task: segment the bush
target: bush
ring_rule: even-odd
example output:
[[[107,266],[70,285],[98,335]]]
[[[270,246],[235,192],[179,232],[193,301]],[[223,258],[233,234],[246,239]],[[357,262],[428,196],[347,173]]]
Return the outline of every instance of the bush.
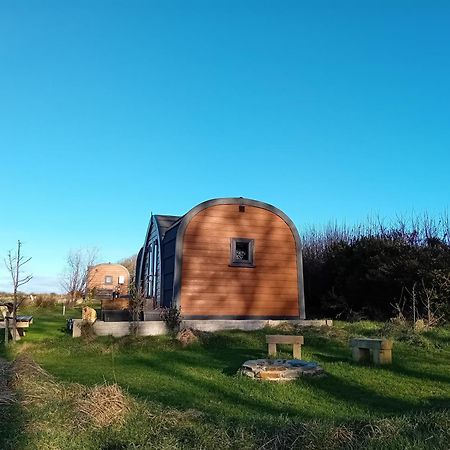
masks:
[[[86,320],[83,320],[78,326],[80,327],[81,331],[81,336],[84,340],[89,341],[91,341],[95,339],[96,335],[94,331],[93,325],[94,324]]]
[[[56,294],[49,294],[51,295],[45,294],[36,294],[36,295],[29,296],[35,300],[33,302],[35,306],[42,307],[49,307],[55,305],[57,301],[57,297]]]
[[[379,223],[375,225],[370,223],[349,229],[345,227],[329,227],[323,231],[311,230],[304,235],[304,270],[306,302],[309,316],[330,316],[344,319],[361,318],[377,320],[386,320],[392,316],[397,304],[404,302],[404,313],[408,319],[450,320],[450,235],[448,218],[443,218],[437,224],[425,216],[422,220],[414,219],[409,225],[402,221],[388,226]]]
[[[161,313],[161,318],[166,324],[169,330],[173,332],[178,331],[181,323],[182,322],[181,309],[176,307],[172,307],[168,308],[164,308]]]
[[[433,348],[435,346],[432,340],[425,336],[424,332],[427,331],[426,325],[416,326],[423,321],[419,321],[415,324],[412,322],[399,318],[393,318],[384,324],[384,325],[380,330],[381,337],[386,338],[391,338],[417,347],[421,347],[427,349]]]

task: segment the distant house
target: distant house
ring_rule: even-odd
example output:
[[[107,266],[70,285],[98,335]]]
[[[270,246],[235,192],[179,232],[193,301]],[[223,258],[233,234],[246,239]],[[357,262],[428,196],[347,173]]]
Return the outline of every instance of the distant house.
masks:
[[[110,299],[116,296],[123,296],[128,295],[129,290],[130,276],[128,269],[119,264],[103,263],[89,268],[87,289],[90,294],[103,299]]]
[[[302,252],[300,237],[293,222],[278,208],[259,201],[242,198],[220,198],[201,203],[182,216],[151,215],[143,246],[139,251],[136,270],[136,284],[148,300],[148,307],[179,307],[185,319],[305,319],[303,287]]]

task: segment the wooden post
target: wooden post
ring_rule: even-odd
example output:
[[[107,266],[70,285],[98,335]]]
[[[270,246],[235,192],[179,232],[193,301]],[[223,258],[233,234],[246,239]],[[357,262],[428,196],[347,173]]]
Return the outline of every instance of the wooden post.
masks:
[[[375,356],[375,351],[374,354],[374,363],[382,365],[387,364],[392,364],[392,350],[386,349],[381,349],[378,353],[376,357]]]
[[[5,317],[5,345],[8,345],[9,337],[9,328],[8,319],[9,318]]]
[[[268,355],[271,356],[276,356],[277,352],[277,344],[275,343],[269,343],[268,346]]]
[[[294,343],[293,346],[293,358],[296,359],[301,359],[301,344],[299,343]]]
[[[14,342],[21,340],[21,336],[18,330],[17,326],[12,328],[11,327],[11,332],[12,338]]]

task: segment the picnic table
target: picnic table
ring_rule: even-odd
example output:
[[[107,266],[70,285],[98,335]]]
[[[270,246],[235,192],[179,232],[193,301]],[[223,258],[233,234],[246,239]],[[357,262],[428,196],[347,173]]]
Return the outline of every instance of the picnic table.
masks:
[[[29,327],[33,322],[33,316],[29,315],[21,315],[16,317],[16,327],[17,333],[16,340],[20,340],[26,334],[25,329]],[[8,328],[12,337],[13,330],[11,322],[14,318],[10,316],[6,316],[2,321],[0,317],[0,328]]]

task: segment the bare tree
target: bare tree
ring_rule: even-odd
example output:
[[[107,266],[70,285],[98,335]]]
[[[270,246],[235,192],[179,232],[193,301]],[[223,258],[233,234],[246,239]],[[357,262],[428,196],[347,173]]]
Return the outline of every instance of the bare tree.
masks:
[[[24,298],[19,292],[19,288],[29,282],[34,277],[31,275],[25,275],[21,272],[23,271],[23,266],[31,260],[31,257],[28,258],[22,255],[21,250],[22,246],[22,242],[18,239],[16,251],[10,250],[4,261],[7,269],[11,277],[13,288],[13,300],[12,323],[12,333],[13,341],[17,341],[17,311]],[[5,343],[7,343],[8,335],[8,319],[5,319],[6,326],[5,337]]]
[[[74,303],[77,298],[85,295],[89,283],[89,279],[91,275],[90,268],[94,265],[98,255],[98,249],[94,248],[88,249],[79,249],[74,251],[70,251],[67,257],[66,264],[60,283],[62,288],[70,297],[71,302]]]
[[[420,299],[426,315],[426,326],[430,328],[439,324],[443,318],[444,315],[440,313],[439,297],[437,293],[435,286],[427,287],[423,279],[422,280],[421,296]]]
[[[118,261],[118,264],[120,264],[127,268],[132,278],[135,274],[136,266],[137,254],[133,255],[122,259]]]
[[[129,294],[129,302],[130,324],[130,334],[134,336],[138,336],[140,317],[144,307],[145,299],[143,294],[136,286],[132,277],[130,281]]]

